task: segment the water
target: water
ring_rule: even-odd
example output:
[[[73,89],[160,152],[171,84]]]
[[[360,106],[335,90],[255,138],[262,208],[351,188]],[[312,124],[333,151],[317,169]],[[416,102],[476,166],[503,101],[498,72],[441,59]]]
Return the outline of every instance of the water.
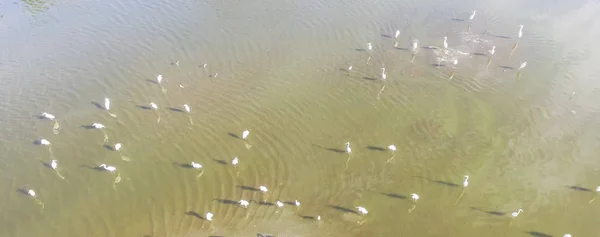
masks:
[[[281,236],[535,236],[597,236],[599,201],[588,203],[599,180],[597,102],[599,48],[594,40],[600,38],[600,4],[596,1],[467,1],[458,4],[445,1],[268,1],[137,1],[121,2],[60,0],[56,1],[21,1],[0,3],[0,84],[0,155],[0,231],[2,236],[256,236],[256,232]],[[451,52],[468,52],[454,56],[459,60],[455,69],[448,61],[437,67],[436,51],[427,46],[441,47],[445,35]],[[116,166],[122,180],[113,186],[117,175],[93,169],[103,163]],[[37,119],[42,111],[56,115],[61,129],[54,135],[52,121]],[[17,189],[34,189],[45,206],[44,210]],[[96,122],[106,125],[107,144],[101,131],[81,128]],[[421,47],[412,64],[409,50],[413,39],[418,39]],[[110,97],[113,117],[93,103],[103,104],[104,97]],[[52,142],[52,159],[47,148],[32,143],[42,137]],[[524,35],[511,57],[519,24],[524,24]],[[300,210],[288,204],[281,210],[269,203],[301,201]],[[198,179],[199,170],[181,167],[194,161],[203,165],[204,174]],[[43,164],[56,159],[63,179]],[[470,175],[470,183],[456,205],[464,175]],[[348,154],[340,152],[348,140],[352,146],[351,160],[345,169]],[[494,44],[497,50],[488,68],[485,54]],[[468,32],[465,20],[475,8],[478,12]],[[411,213],[410,193],[419,193],[420,199]],[[398,149],[390,163],[391,152],[380,149],[394,143]],[[247,210],[229,201],[253,200]],[[525,211],[509,225],[510,213],[520,208]],[[262,185],[269,187],[267,196],[249,189]],[[529,62],[518,81],[516,68],[524,61]],[[362,205],[370,211],[365,217],[352,212]],[[401,32],[396,50],[391,36],[398,28]],[[247,142],[236,138],[245,129],[251,130]],[[158,112],[140,109],[152,102],[159,106]],[[176,111],[185,104],[192,106],[190,115]],[[207,212],[215,213],[213,223],[200,218]],[[379,80],[381,66],[386,68],[387,81]],[[154,79],[162,73],[164,93]],[[235,169],[229,162],[238,156],[241,164]],[[120,153],[108,148],[123,142]],[[363,51],[369,41],[374,51]]]

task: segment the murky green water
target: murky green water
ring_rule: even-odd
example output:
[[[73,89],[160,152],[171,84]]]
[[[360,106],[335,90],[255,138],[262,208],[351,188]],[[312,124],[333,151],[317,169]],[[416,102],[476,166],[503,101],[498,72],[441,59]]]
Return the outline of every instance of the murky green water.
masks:
[[[600,20],[600,4],[596,1],[463,1],[335,1],[95,1],[37,1],[0,2],[0,194],[0,236],[153,236],[256,236],[256,232],[278,236],[537,236],[599,236],[600,201],[589,202],[600,182],[598,93]],[[102,163],[115,166],[122,180],[113,186],[117,174],[93,169]],[[60,128],[54,135],[52,121],[37,118],[43,111],[56,115]],[[452,61],[446,52],[452,52],[459,61],[455,67],[450,61],[436,67],[438,54]],[[203,176],[196,178],[200,171],[183,167],[193,161],[203,164]],[[413,39],[420,41],[419,49],[412,64],[410,48]],[[106,142],[102,131],[83,128],[96,122],[105,124]],[[282,208],[271,205],[277,201],[302,202],[299,209],[289,204]],[[20,190],[34,189],[44,208]],[[105,97],[109,97],[114,118],[101,108]],[[45,164],[56,158],[62,179]],[[346,169],[345,142],[351,142],[352,152]],[[51,149],[32,143],[41,138],[51,141]],[[487,52],[494,45],[497,51],[488,67]],[[248,209],[235,204],[239,199],[252,200]],[[442,46],[444,35],[448,37],[449,50],[430,49]],[[467,33],[468,18],[474,8],[478,11]],[[354,210],[361,205],[370,211],[363,217]],[[151,102],[158,104],[159,111],[142,109]],[[246,128],[251,131],[246,141],[237,138]],[[511,213],[521,208],[525,211],[511,222]],[[516,80],[517,69],[524,60],[528,63]],[[462,189],[463,175],[470,175],[469,186]],[[262,185],[269,189],[266,195],[252,189]],[[207,211],[215,214],[212,222],[202,219]],[[516,39],[519,25],[524,24],[522,39]],[[415,207],[410,197],[412,192],[420,195]],[[380,80],[381,68],[386,67],[387,80]],[[191,113],[182,113],[183,103],[191,106]],[[118,143],[124,144],[120,151],[108,149]],[[240,164],[236,168],[229,162],[239,156]],[[161,85],[153,82],[160,73],[164,78]],[[391,143],[398,149],[393,153],[385,149]],[[397,29],[402,32],[396,40],[392,36]],[[364,50],[371,41],[374,50]]]

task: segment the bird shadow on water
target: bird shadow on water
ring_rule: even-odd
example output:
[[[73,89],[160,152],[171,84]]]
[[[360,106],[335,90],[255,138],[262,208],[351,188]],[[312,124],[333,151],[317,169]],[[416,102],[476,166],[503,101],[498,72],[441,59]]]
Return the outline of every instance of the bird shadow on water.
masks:
[[[102,172],[107,171],[101,167],[97,166],[83,165],[80,166],[86,168],[97,171]]]
[[[190,164],[184,163],[173,162],[173,165],[183,168],[188,168],[190,169],[194,167]]]
[[[594,192],[590,189],[578,186],[565,186],[568,188],[575,191],[588,192]]]
[[[222,165],[226,165],[227,163],[227,162],[223,160],[214,159],[212,160]]]
[[[377,78],[371,77],[362,77],[363,80],[376,81],[377,81]]]
[[[376,151],[386,151],[386,149],[382,147],[375,146],[369,145],[371,146],[368,146],[365,148],[371,150]]]
[[[312,216],[304,215],[297,215],[300,217],[307,220],[316,220],[316,217]]]
[[[239,188],[243,190],[247,190],[256,192],[261,190],[257,189],[259,188],[249,187],[251,186],[238,185],[237,188]]]
[[[136,107],[137,107],[144,110],[151,110],[151,107],[143,105],[136,105]]]
[[[234,133],[230,132],[228,132],[228,135],[232,137],[237,139],[241,139],[241,137]]]
[[[382,37],[387,38],[392,38],[392,36],[387,34],[381,34]]]
[[[92,129],[95,129],[95,127],[91,125],[82,125],[79,127],[90,130]]]
[[[466,20],[459,18],[452,18],[452,21],[463,22]]]
[[[40,162],[44,165],[44,166],[48,168],[53,169],[51,166],[51,164],[47,162],[43,161]]]
[[[486,54],[480,53],[471,53],[471,55],[480,56],[486,56]]]
[[[505,70],[513,70],[514,68],[514,67],[502,65],[497,66]]]
[[[361,52],[366,52],[366,49],[361,48],[357,48],[353,50],[356,50],[354,51]]]
[[[330,207],[334,209],[348,213],[351,213],[358,214],[358,212],[352,209],[347,208],[339,206],[333,205],[327,205]]]
[[[105,107],[99,103],[94,101],[92,101],[90,102],[98,108],[98,109],[105,110]]]
[[[15,190],[17,191],[17,192],[22,194],[23,195],[30,196],[28,192],[29,191],[22,188],[19,188]]]
[[[342,149],[334,148],[329,148],[315,144],[312,145],[329,151],[339,153],[346,153],[346,151]]]
[[[225,199],[213,199],[213,201],[216,201],[223,204],[236,205],[238,205],[238,202],[233,200]]]
[[[111,146],[107,144],[104,144],[103,147],[108,150],[113,151],[115,151],[115,149]]]
[[[460,187],[461,185],[454,183],[452,183],[447,181],[437,180],[429,179],[424,177],[418,176],[414,176],[417,178],[425,179],[427,181],[436,183],[450,187]]]
[[[154,80],[148,79],[146,79],[147,82],[155,84],[158,84],[158,82]]]
[[[497,211],[487,211],[480,208],[475,207],[471,207],[472,211],[473,210],[479,211],[490,215],[501,216],[507,215],[506,214],[505,212]]]
[[[391,198],[402,199],[406,199],[409,197],[400,194],[392,193],[387,193],[381,192],[380,194],[384,195]]]
[[[274,235],[266,234],[257,233],[256,236],[257,237],[276,237]]]
[[[399,50],[408,51],[409,49],[408,48],[394,47],[394,49]]]
[[[186,214],[186,215],[195,217],[202,220],[207,220],[198,213],[193,211],[188,211],[184,213]]]
[[[270,202],[264,201],[260,200],[262,201],[255,201],[257,204],[265,206],[274,206],[275,204]]]
[[[169,107],[168,109],[172,111],[177,112],[183,113],[184,111],[178,108]]]
[[[551,235],[540,232],[534,231],[527,231],[524,233],[526,233],[532,236],[537,237],[554,237]]]

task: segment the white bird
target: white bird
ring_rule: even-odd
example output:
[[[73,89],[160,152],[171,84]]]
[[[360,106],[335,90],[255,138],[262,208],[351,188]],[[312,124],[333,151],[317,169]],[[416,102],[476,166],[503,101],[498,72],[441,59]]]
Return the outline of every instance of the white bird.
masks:
[[[522,33],[523,25],[519,25],[520,29],[519,27],[518,38],[520,39],[522,37]]]
[[[40,139],[39,142],[41,145],[50,146],[51,144],[48,140],[44,139]]]
[[[417,50],[418,46],[418,42],[417,40],[413,40],[412,45],[412,51],[415,52]]]
[[[248,131],[250,130],[244,130],[242,133],[242,139],[244,139],[245,140],[248,136],[250,132]]]
[[[444,43],[443,41],[444,48],[448,48],[447,38],[445,35],[444,39]]]
[[[321,215],[317,216],[317,220],[320,221],[321,220],[321,216],[319,216]]]
[[[198,163],[194,162],[191,162],[191,167],[195,169],[201,169],[202,167],[202,165]]]
[[[491,54],[489,55],[494,55],[495,54],[495,50],[496,46],[492,46],[492,49],[487,51]]]
[[[57,161],[58,160],[52,160],[50,166],[51,168],[56,170],[57,166],[58,166]]]
[[[476,12],[476,10],[473,10],[473,11],[469,18],[471,20],[473,20],[475,16]]]
[[[122,144],[120,143],[116,143],[114,146],[115,151],[119,151],[122,147]]]
[[[105,98],[105,101],[104,106],[105,110],[108,110],[106,111],[110,110],[110,102],[109,98]]]
[[[46,112],[43,112],[42,114],[42,118],[43,117],[50,120],[55,120],[55,116]]]
[[[395,33],[395,38],[396,38],[400,35],[400,31],[398,29]]]
[[[245,208],[248,208],[249,204],[249,202],[245,200],[241,200],[240,199],[239,204]]]
[[[268,191],[267,187],[263,186],[259,186],[259,190],[264,193],[266,193]]]
[[[516,212],[512,212],[512,218],[514,218],[518,216],[521,212],[525,212],[521,209],[520,209]]]
[[[420,197],[419,196],[418,194],[414,193],[412,193],[411,196],[411,198],[413,201],[414,202],[418,201]]]
[[[466,187],[468,186],[468,182],[469,176],[467,175],[463,177],[465,177],[465,180],[463,182],[463,186]]]
[[[282,208],[284,205],[284,203],[278,200],[276,203],[276,205],[277,207]]]
[[[390,151],[395,152],[396,150],[396,146],[394,145],[389,145],[388,148]]]
[[[600,187],[599,185],[596,189],[596,192],[600,192]]]
[[[206,220],[211,221],[213,220],[213,216],[214,216],[211,212],[207,212],[205,215]]]
[[[381,68],[382,70],[382,75],[381,76],[382,80],[384,80],[388,77],[387,76],[385,72],[385,68]]]
[[[92,126],[93,127],[96,129],[102,129],[106,127],[102,124],[98,123],[93,123]]]
[[[572,237],[572,235],[570,234],[566,234],[562,237]]]
[[[36,192],[33,190],[31,189],[27,191],[27,194],[33,197],[36,197]]]
[[[359,207],[356,207],[358,211],[359,212],[363,215],[364,215],[368,214],[368,210],[365,208],[361,206],[357,206]]]
[[[350,142],[346,142],[346,153],[351,153],[351,151]]]
[[[458,64],[458,60],[456,59],[454,59],[453,64],[456,65]]]
[[[233,162],[231,162],[233,166],[237,166],[239,164],[239,160],[238,157],[236,157],[231,161]]]
[[[367,43],[367,48],[370,52],[372,49],[372,45],[369,41],[369,43]]]
[[[183,106],[185,110],[185,111],[189,113],[191,111],[190,107],[186,104],[183,105]]]
[[[349,66],[348,69],[348,71],[351,71],[353,67],[354,66]]]
[[[152,102],[149,104],[152,109],[157,110],[158,110],[158,106],[154,103]]]
[[[298,200],[295,200],[295,204],[298,208],[301,204]]]
[[[528,62],[525,62],[521,63],[521,64],[519,68],[519,70],[520,70],[526,67],[527,63]]]
[[[112,172],[116,171],[116,167],[112,166],[107,166],[106,164],[102,164],[98,167],[104,168],[102,169],[106,170],[110,172]]]
[[[158,85],[159,84],[161,84],[163,77],[162,75],[158,75],[157,78]]]

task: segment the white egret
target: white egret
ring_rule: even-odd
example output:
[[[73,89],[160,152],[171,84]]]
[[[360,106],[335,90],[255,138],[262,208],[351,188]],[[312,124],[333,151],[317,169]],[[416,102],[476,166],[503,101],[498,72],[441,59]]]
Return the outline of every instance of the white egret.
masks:
[[[295,200],[295,206],[297,207],[297,211],[299,211],[301,203],[297,200]]]
[[[249,130],[244,130],[242,133],[242,139],[245,140],[246,140],[246,139],[250,133]]]
[[[48,140],[44,139],[40,139],[39,142],[40,144],[46,146],[50,146],[51,144]]]
[[[189,113],[191,111],[190,107],[186,104],[184,104],[183,107],[185,110],[185,111]]]
[[[392,144],[393,145],[389,145],[387,148],[388,150],[392,152],[392,157],[391,157],[385,162],[387,163],[391,162],[395,156],[396,146]]]
[[[447,38],[446,35],[444,38],[443,45],[446,50],[448,47]]]
[[[319,214],[317,217],[317,221],[320,221],[321,220],[321,216]]]
[[[460,195],[459,196],[455,202],[456,205],[460,199],[463,195],[466,187],[468,186],[468,181],[469,177],[470,176],[466,175],[463,177],[465,178],[463,182],[463,188]]]
[[[412,193],[411,196],[412,202],[413,200],[413,205],[408,211],[408,213],[410,213],[416,208],[417,204],[417,202],[419,199],[420,198],[418,194],[414,193]]]
[[[563,237],[572,237],[572,235],[570,234],[567,234],[563,235]]]
[[[267,187],[265,186],[259,186],[259,190],[264,193],[267,193],[268,191]]]
[[[239,159],[240,158],[236,157],[231,161],[233,162],[231,162],[234,167],[238,167],[237,166],[239,163]]]
[[[488,50],[489,53],[488,58],[488,62],[486,66],[487,67],[491,64],[491,60],[493,55],[495,54],[495,50],[496,46],[492,46],[492,49]]]
[[[520,71],[527,66],[527,62],[525,61],[526,62],[522,62],[518,70],[517,75],[517,79],[519,79],[521,74]]]
[[[200,173],[198,174],[196,178],[198,178],[202,176],[204,171],[202,168],[204,167],[200,164],[195,162],[191,162],[190,166],[195,169],[202,169]]]
[[[397,30],[395,33],[395,38],[399,38],[398,37],[400,34],[400,30]]]
[[[102,124],[98,123],[93,123],[92,126],[93,127],[96,129],[102,129],[106,127]]]
[[[159,74],[156,79],[158,84],[161,84],[163,79],[163,76]]]
[[[107,98],[103,99],[105,100],[104,106],[105,110],[109,111],[110,109],[110,102],[109,98]]]
[[[241,200],[238,202],[242,207],[247,208],[248,208],[249,204],[249,202],[245,200]]]
[[[52,169],[56,170],[58,166],[57,161],[58,160],[52,160],[50,166]]]
[[[349,66],[348,69],[348,71],[351,71],[353,67],[354,66]]]
[[[158,108],[157,104],[156,104],[153,102],[152,102],[149,104],[150,108],[151,109],[155,111],[157,116],[157,122],[160,122],[161,118],[158,112]]]
[[[588,202],[591,203],[596,199],[597,195],[600,191],[600,186],[598,186],[595,190],[594,197]]]
[[[385,68],[381,68],[382,72],[381,76],[382,80],[386,80],[387,76],[385,72]]]
[[[524,212],[523,209],[518,209],[518,211],[514,212],[511,213],[511,219],[509,223],[509,227],[512,223],[512,220],[518,216],[521,212]]]
[[[523,33],[522,34],[523,26],[524,25],[519,25],[518,38],[520,39],[521,38]]]
[[[473,10],[472,14],[470,15],[469,20],[473,20],[475,16],[476,12],[476,10]]]
[[[212,221],[213,220],[213,216],[214,216],[211,212],[207,212],[205,215],[205,219],[209,221]]]
[[[412,43],[412,47],[411,50],[412,54],[411,61],[410,60],[411,64],[414,60],[418,51],[418,41],[417,39],[413,39]]]
[[[116,171],[116,167],[107,165],[105,164],[101,164],[99,167],[104,169],[105,170],[110,172],[113,173]]]
[[[278,200],[276,202],[276,206],[280,208],[284,207],[284,203]]]
[[[372,45],[369,41],[369,43],[367,43],[367,48],[370,52],[372,49]]]
[[[39,200],[35,191],[31,189],[29,189],[28,191],[27,189],[27,194],[33,198],[37,204],[41,206],[41,209],[44,209],[44,204]]]
[[[365,208],[361,206],[357,206],[359,207],[356,207],[359,213],[362,213],[360,214],[364,215],[368,214],[368,210]]]
[[[120,143],[116,143],[114,146],[114,150],[117,151],[118,151],[122,148],[122,144]]]
[[[44,118],[54,121],[55,120],[55,116],[49,113],[45,112],[43,112],[41,116]]]
[[[351,151],[352,151],[350,146],[350,142],[346,142],[345,145],[346,143],[346,152],[348,155],[348,157],[345,168],[347,169],[348,168],[348,164],[351,158]]]

